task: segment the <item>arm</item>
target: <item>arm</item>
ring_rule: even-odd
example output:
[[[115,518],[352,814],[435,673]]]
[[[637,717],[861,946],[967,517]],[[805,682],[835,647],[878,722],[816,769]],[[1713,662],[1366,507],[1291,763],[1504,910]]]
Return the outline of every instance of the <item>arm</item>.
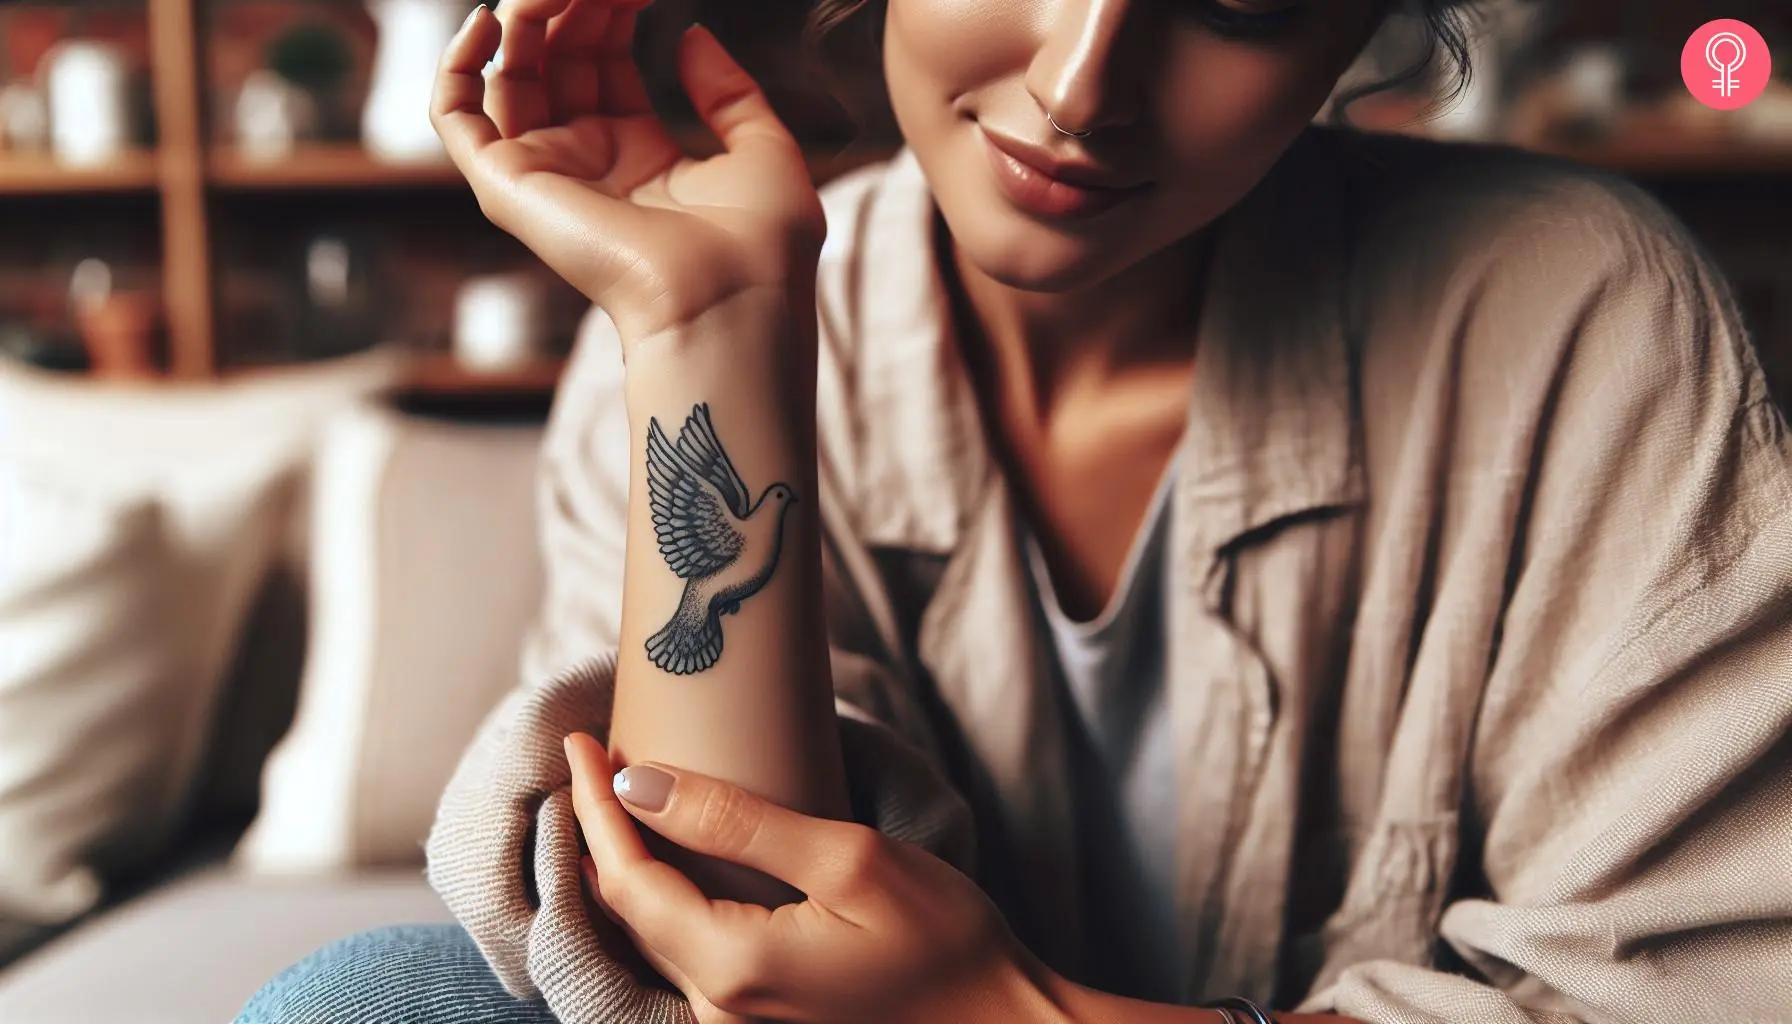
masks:
[[[822,221],[799,151],[776,124],[750,118],[758,93],[704,32],[687,35],[681,72],[695,104],[723,139],[726,152],[704,161],[687,160],[653,120],[629,54],[636,5],[603,0],[508,0],[498,18],[478,7],[444,55],[430,115],[489,218],[519,239],[605,312],[590,315],[557,398],[542,456],[541,539],[547,588],[540,616],[525,646],[521,687],[488,715],[442,796],[427,848],[429,881],[475,942],[508,991],[521,998],[541,997],[564,1024],[633,1020],[689,1021],[689,1010],[678,995],[644,983],[624,952],[628,940],[588,908],[579,880],[579,841],[561,740],[572,731],[609,735],[622,625],[631,478],[640,449],[623,380],[623,343],[675,342],[686,328],[714,326],[710,311],[750,309],[738,297],[805,278],[792,270],[805,256],[811,273]],[[965,805],[916,753],[875,725],[842,717],[833,725],[866,820],[925,848],[965,855],[969,830]],[[803,334],[754,329],[767,322],[743,313],[729,344],[771,337],[801,350]],[[776,461],[775,446],[742,441],[741,459]],[[486,71],[498,47],[502,19],[503,69]],[[776,465],[752,465],[743,474],[781,472]],[[686,409],[649,409],[650,417],[689,413]],[[707,397],[686,392],[675,396],[681,405]],[[603,78],[602,94],[591,89],[593,69]]]
[[[811,292],[802,289],[745,292],[695,322],[640,342],[623,341],[628,355],[625,384],[631,450],[620,649],[610,741],[618,765],[651,758],[725,778],[776,802],[820,817],[848,818],[820,594],[814,400],[816,320]],[[717,507],[717,488],[698,474],[680,435],[707,426],[745,489],[721,496],[732,507]],[[766,899],[780,895],[712,864],[680,862],[713,889]],[[740,548],[731,563],[711,572],[711,548],[726,543]],[[681,529],[657,526],[656,515],[696,519]],[[760,589],[731,598],[764,577]]]

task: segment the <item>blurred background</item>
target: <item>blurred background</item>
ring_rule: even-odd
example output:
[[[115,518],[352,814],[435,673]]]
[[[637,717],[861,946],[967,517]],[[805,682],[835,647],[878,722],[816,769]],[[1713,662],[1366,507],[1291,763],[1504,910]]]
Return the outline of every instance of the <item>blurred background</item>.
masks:
[[[460,0],[7,0],[0,16],[0,351],[43,366],[113,375],[164,373],[187,379],[328,357],[387,343],[418,356],[412,389],[441,396],[546,395],[580,312],[578,299],[481,218],[461,181],[442,161],[421,111],[437,51],[471,6]],[[1779,381],[1786,382],[1792,337],[1792,246],[1785,245],[1792,208],[1792,56],[1782,56],[1777,83],[1746,110],[1722,115],[1694,103],[1678,80],[1678,52],[1692,28],[1719,15],[1751,21],[1783,55],[1792,54],[1792,7],[1778,0],[1563,0],[1490,4],[1476,36],[1474,86],[1452,106],[1439,108],[1437,74],[1351,105],[1350,119],[1367,128],[1512,141],[1628,173],[1654,189],[1702,235],[1730,272]],[[671,40],[696,16],[713,26],[758,75],[813,152],[818,179],[890,151],[888,123],[874,114],[861,126],[842,111],[802,55],[799,38],[806,0],[763,0],[747,5],[698,0],[662,0],[645,15],[639,48],[668,112],[687,123],[666,72]],[[1363,76],[1397,71],[1410,56],[1411,26],[1392,25],[1364,63]],[[868,95],[875,83],[846,81],[850,95]]]
[[[442,157],[425,112],[435,62],[471,0],[0,0],[0,1020],[10,1024],[225,1021],[274,973],[325,943],[375,925],[450,919],[421,876],[422,850],[441,790],[481,719],[517,682],[525,634],[543,599],[536,508],[541,426],[586,303],[481,216],[463,181]],[[1349,119],[1367,129],[1511,142],[1627,174],[1658,195],[1698,233],[1731,278],[1779,397],[1792,394],[1792,13],[1786,0],[1524,0],[1490,4],[1473,38],[1474,83],[1455,103],[1437,102],[1450,67],[1348,105]],[[693,18],[710,25],[757,76],[808,148],[818,181],[893,151],[873,63],[834,83],[856,116],[836,103],[799,43],[808,0],[659,0],[643,17],[638,52],[662,108],[694,149],[711,147],[668,84],[673,41]],[[1695,103],[1679,80],[1679,54],[1692,29],[1717,16],[1750,21],[1780,53],[1780,78],[1749,108],[1719,115]],[[1412,64],[1415,26],[1396,18],[1349,80],[1378,81]]]

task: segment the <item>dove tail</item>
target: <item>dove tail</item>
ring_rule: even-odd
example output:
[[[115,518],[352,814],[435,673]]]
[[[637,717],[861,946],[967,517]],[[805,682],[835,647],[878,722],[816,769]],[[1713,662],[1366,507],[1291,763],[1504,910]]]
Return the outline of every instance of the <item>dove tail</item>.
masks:
[[[677,611],[669,622],[646,641],[646,650],[651,661],[662,670],[677,675],[693,674],[711,668],[720,657],[723,643],[723,633],[719,618],[693,586],[687,586]]]

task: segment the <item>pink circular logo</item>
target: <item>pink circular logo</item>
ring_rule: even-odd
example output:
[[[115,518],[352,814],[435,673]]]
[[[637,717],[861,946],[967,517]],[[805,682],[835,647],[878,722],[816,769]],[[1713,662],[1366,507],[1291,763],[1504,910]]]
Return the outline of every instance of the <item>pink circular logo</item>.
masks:
[[[1683,50],[1681,63],[1683,80],[1694,97],[1708,107],[1721,110],[1736,110],[1752,102],[1765,90],[1771,71],[1771,59],[1765,40],[1753,27],[1736,19],[1719,19],[1708,22],[1692,33]]]

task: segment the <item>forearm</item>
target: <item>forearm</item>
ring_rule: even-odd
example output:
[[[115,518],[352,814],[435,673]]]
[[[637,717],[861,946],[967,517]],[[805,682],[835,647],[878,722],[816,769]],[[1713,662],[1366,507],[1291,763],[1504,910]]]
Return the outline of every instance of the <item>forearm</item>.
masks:
[[[781,295],[768,290],[741,294],[686,328],[625,344],[631,468],[618,675],[610,742],[617,763],[658,760],[728,780],[805,814],[842,818],[849,814],[835,718],[821,598],[815,444],[814,307],[810,294]],[[739,478],[746,501],[730,501],[724,520],[739,551],[719,572],[683,563],[656,529],[651,476],[657,471],[666,490],[667,448],[653,470],[649,438],[652,424],[672,447],[680,471],[692,467],[681,434],[697,406],[705,406],[715,439]],[[795,499],[782,506],[778,483]],[[719,649],[699,640],[719,634]]]

